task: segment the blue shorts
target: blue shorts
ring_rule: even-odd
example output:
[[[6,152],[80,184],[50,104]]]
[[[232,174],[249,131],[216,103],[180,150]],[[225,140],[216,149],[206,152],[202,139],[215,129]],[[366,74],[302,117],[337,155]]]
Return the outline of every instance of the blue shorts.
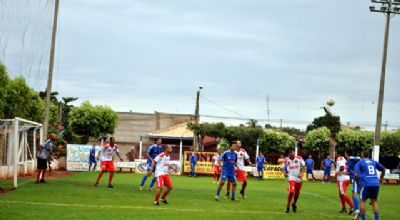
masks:
[[[307,176],[309,174],[313,174],[313,170],[312,169],[308,169],[307,167],[306,172]]]
[[[89,158],[89,163],[97,163],[96,159],[94,158]]]
[[[263,171],[264,167],[262,166],[257,166],[257,171],[259,172]]]
[[[221,177],[221,179],[220,180],[225,182],[227,180],[232,183],[235,184],[236,182],[236,178],[234,173],[231,173],[223,171]]]
[[[361,188],[362,187],[358,184],[357,183],[353,178],[352,180],[352,193],[360,194]]]
[[[324,172],[324,176],[330,176],[331,174],[331,169],[325,169]]]
[[[149,172],[151,168],[152,164],[152,161],[147,161],[147,172]],[[155,172],[155,165],[152,171],[153,172]]]
[[[361,200],[365,201],[369,199],[375,199],[375,201],[378,197],[379,191],[379,186],[367,186],[369,187],[364,187],[361,189],[360,198]]]
[[[191,167],[195,167],[197,165],[195,164],[190,164]]]

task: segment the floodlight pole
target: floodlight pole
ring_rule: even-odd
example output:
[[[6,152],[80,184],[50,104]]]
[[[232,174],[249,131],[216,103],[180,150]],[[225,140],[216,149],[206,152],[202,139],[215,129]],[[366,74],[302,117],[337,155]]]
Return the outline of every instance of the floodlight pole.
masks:
[[[381,12],[385,14],[386,18],[386,22],[384,38],[384,44],[382,61],[380,81],[380,86],[379,91],[377,111],[376,122],[374,142],[374,145],[372,153],[372,158],[377,161],[379,161],[379,155],[381,140],[382,113],[384,96],[385,78],[387,58],[387,54],[389,35],[391,14],[399,14],[398,8],[394,7],[399,4],[396,4],[393,0],[377,1],[372,0],[373,3],[377,3],[382,4],[381,10],[376,10],[375,7],[370,7],[370,12]]]
[[[53,22],[52,36],[50,52],[50,57],[48,75],[47,85],[46,89],[45,108],[43,126],[43,134],[41,134],[46,136],[42,137],[43,139],[47,138],[49,120],[50,108],[50,99],[52,87],[52,83],[53,71],[55,55],[55,45],[58,20],[59,0],[55,0],[55,4]]]

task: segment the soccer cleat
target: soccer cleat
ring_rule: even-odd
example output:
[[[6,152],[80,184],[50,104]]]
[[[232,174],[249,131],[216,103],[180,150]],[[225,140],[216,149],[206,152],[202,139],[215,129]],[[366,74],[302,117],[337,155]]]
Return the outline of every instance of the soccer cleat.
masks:
[[[157,201],[153,203],[155,204],[153,205],[159,206],[161,204]]]
[[[243,199],[246,199],[247,198],[244,192],[240,192],[241,195]]]
[[[96,183],[95,182],[94,187],[97,187],[98,185],[98,183]]]
[[[353,219],[354,220],[358,220],[360,218],[360,214],[358,213],[356,214],[355,215]]]
[[[294,204],[292,204],[292,209],[293,213],[296,213],[297,211],[297,206]]]
[[[43,178],[42,180],[41,178],[40,183],[46,183],[46,182]]]
[[[348,214],[350,215],[354,213],[355,211],[355,209],[353,208],[351,208]]]
[[[285,213],[289,214],[290,212],[290,208],[287,208],[285,212]]]
[[[148,190],[149,192],[152,191],[152,188],[149,188]]]
[[[138,190],[141,191],[143,190],[143,187],[141,186],[139,186]]]
[[[236,199],[231,199],[232,202],[240,202],[240,200],[235,198]]]
[[[216,201],[219,201],[219,196],[216,195],[214,198]]]
[[[166,199],[161,199],[160,201],[165,204],[169,204]]]
[[[343,210],[339,211],[339,213],[347,213],[347,210],[345,209],[341,209]]]
[[[228,191],[224,197],[225,199],[229,199],[230,197],[230,193]]]
[[[115,188],[110,184],[106,187],[111,188]]]

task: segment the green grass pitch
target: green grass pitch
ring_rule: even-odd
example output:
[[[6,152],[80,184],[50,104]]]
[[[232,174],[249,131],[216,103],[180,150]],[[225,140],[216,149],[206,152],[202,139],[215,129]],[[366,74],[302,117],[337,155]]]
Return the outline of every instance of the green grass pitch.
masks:
[[[205,220],[216,219],[257,219],[270,220],[277,219],[281,220],[290,219],[352,219],[346,214],[339,214],[340,206],[336,184],[323,184],[319,182],[304,182],[298,205],[298,214],[284,214],[287,199],[286,182],[282,180],[270,180],[260,181],[250,178],[247,190],[248,198],[239,202],[232,202],[221,197],[221,201],[217,202],[213,199],[217,186],[213,184],[211,177],[190,178],[186,176],[176,176],[170,177],[175,187],[168,198],[169,205],[162,204],[158,207],[153,206],[154,192],[138,191],[137,188],[143,175],[139,174],[118,173],[114,176],[113,189],[106,188],[107,174],[103,178],[97,189],[93,186],[97,173],[81,173],[55,180],[51,180],[44,184],[34,184],[34,181],[21,180],[18,190],[10,192],[0,198],[0,219],[54,219],[58,220],[69,219],[111,220],[144,219],[191,219],[201,219]],[[385,186],[381,187],[379,198],[381,219],[399,219],[400,190],[399,186]],[[368,206],[367,213],[367,219],[373,219],[372,209]],[[2,181],[0,187],[10,183]],[[225,188],[221,194],[225,194]]]

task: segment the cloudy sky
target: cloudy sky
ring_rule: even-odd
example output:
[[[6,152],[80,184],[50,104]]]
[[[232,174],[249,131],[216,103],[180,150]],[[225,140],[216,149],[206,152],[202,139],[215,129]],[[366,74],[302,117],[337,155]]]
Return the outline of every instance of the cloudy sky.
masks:
[[[304,0],[300,1],[264,0],[212,0],[195,1],[191,0],[140,0],[61,0],[54,81],[54,89],[60,92],[62,96],[79,96],[79,101],[90,100],[93,104],[110,105],[115,111],[194,113],[196,90],[202,85],[201,114],[205,116],[220,116],[236,118],[255,118],[265,125],[267,118],[267,97],[269,97],[270,121],[275,126],[283,119],[283,126],[289,125],[304,128],[306,123],[323,114],[321,108],[328,97],[333,97],[337,103],[333,111],[342,117],[342,121],[360,124],[364,127],[372,127],[375,122],[385,19],[384,15],[369,12],[370,0],[346,0],[326,1]],[[11,76],[22,75],[28,78],[28,82],[38,90],[45,89],[51,22],[51,4],[25,6],[25,12],[10,1],[23,2],[28,0],[6,0],[0,3],[19,10],[7,10],[12,14],[25,13],[26,20],[15,20],[12,27],[0,22],[0,28],[7,29],[9,34],[1,29],[0,42],[0,57],[7,65]],[[400,127],[400,61],[400,16],[392,20],[383,117],[391,126]],[[16,32],[20,26],[30,35],[31,41],[26,40],[20,49],[21,40]],[[203,117],[203,121],[225,121],[229,123],[242,123],[246,121]],[[25,51],[31,51],[29,59],[23,58]],[[28,71],[21,60],[25,60],[31,67]],[[41,11],[39,17],[34,15],[33,10]],[[41,49],[32,49],[33,45],[39,45]]]

